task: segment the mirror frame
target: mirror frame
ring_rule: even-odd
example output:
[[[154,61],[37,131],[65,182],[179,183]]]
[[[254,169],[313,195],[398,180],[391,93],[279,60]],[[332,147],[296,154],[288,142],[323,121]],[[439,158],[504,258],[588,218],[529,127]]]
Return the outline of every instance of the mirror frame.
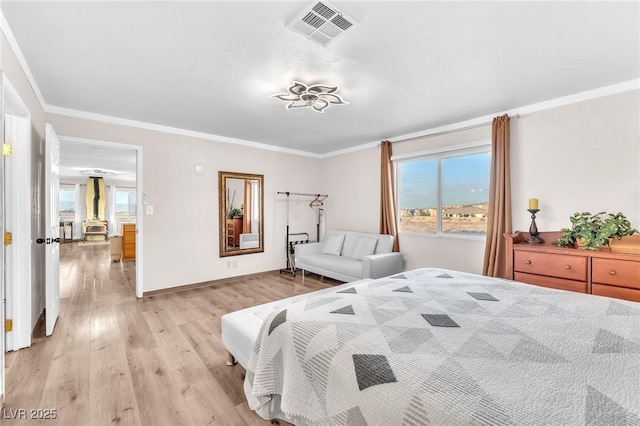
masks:
[[[223,257],[265,252],[264,251],[264,175],[223,171],[219,171],[219,198],[218,202],[219,206],[219,257]],[[227,246],[226,236],[227,214],[226,198],[227,186],[227,178],[250,180],[258,180],[260,191],[259,197],[260,201],[259,218],[259,247],[240,249],[229,250]]]

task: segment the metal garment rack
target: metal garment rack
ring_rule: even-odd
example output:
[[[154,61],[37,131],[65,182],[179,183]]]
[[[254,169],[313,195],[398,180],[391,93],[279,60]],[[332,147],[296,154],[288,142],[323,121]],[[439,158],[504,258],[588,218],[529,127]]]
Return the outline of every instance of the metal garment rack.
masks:
[[[280,270],[280,273],[285,273],[295,277],[296,273],[295,260],[295,245],[312,242],[309,238],[309,233],[290,233],[289,217],[290,205],[290,196],[314,197],[309,206],[313,208],[317,207],[316,224],[316,241],[320,241],[320,206],[323,206],[322,201],[328,197],[328,195],[324,194],[299,193],[291,192],[279,192],[277,194],[287,196],[286,234],[285,248],[287,264],[286,268]],[[306,236],[306,239],[298,240],[291,240],[291,236]]]

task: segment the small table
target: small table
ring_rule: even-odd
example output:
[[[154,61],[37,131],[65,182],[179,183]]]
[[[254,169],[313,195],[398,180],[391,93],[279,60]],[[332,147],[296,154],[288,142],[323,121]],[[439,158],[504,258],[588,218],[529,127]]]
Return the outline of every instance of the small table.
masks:
[[[61,241],[64,242],[72,242],[73,240],[73,221],[60,221],[61,235]],[[69,227],[70,229],[70,236],[68,239],[66,236],[66,228]]]

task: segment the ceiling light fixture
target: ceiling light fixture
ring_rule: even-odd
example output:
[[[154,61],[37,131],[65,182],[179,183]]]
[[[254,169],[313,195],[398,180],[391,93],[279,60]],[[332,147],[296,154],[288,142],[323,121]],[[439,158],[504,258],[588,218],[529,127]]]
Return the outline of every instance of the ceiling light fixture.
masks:
[[[289,102],[285,108],[288,110],[294,108],[303,108],[308,107],[317,112],[323,113],[331,104],[343,105],[348,103],[335,93],[339,87],[320,84],[306,85],[300,82],[293,81],[291,86],[287,89],[289,93],[271,95],[271,97],[275,97],[281,100]]]
[[[122,171],[106,169],[98,168],[91,168],[77,167],[71,168],[81,173],[93,176],[111,176],[123,173]]]

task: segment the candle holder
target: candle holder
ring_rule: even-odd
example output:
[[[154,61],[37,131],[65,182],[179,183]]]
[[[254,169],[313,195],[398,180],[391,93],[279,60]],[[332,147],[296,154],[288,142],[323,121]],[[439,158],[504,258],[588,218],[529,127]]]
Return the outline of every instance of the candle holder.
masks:
[[[543,243],[544,241],[536,236],[539,234],[536,223],[535,224],[536,213],[539,212],[539,209],[528,209],[528,210],[531,214],[531,220],[532,218],[531,224],[529,230],[530,238],[524,240],[528,243],[533,244]]]

